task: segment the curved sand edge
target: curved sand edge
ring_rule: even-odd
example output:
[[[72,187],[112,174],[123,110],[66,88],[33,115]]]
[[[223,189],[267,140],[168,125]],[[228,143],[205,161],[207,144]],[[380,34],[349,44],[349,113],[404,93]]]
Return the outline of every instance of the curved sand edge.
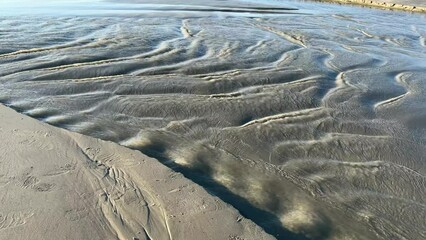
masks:
[[[178,173],[172,171],[154,159],[148,157],[137,151],[131,150],[111,142],[107,142],[57,128],[37,121],[0,105],[0,131],[2,142],[0,150],[0,200],[2,208],[0,210],[0,239],[228,239],[274,239],[250,220],[243,218],[234,208],[208,193],[202,188]]]
[[[412,3],[405,4],[402,2],[400,2],[397,0],[393,2],[391,1],[382,2],[384,1],[360,0],[317,0],[315,1],[324,2],[329,2],[345,4],[351,4],[382,8],[394,10],[400,10],[414,12],[426,13],[426,6],[416,6],[414,2]]]

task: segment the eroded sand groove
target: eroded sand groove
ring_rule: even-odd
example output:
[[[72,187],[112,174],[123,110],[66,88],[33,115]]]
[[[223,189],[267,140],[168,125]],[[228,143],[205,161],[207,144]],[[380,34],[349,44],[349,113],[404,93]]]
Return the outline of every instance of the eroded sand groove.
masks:
[[[286,15],[262,17],[217,16],[194,17],[178,15],[169,18],[155,17],[137,18],[115,17],[45,19],[2,19],[0,29],[13,25],[16,30],[2,33],[1,43],[4,48],[0,58],[1,102],[28,115],[51,124],[99,138],[113,141],[138,150],[185,174],[223,198],[230,194],[247,202],[247,209],[228,199],[237,209],[278,238],[315,239],[420,239],[426,238],[425,179],[425,105],[425,51],[424,39],[426,27],[411,16],[401,20],[382,14],[366,17],[362,15]],[[124,171],[103,165],[104,172],[94,173],[94,177],[107,177],[114,188],[133,187],[132,180]],[[106,196],[101,209],[115,209],[116,203]],[[112,230],[125,232],[133,229],[115,229],[116,217],[108,223]],[[248,212],[254,209],[261,211],[267,218]],[[161,218],[156,223],[166,228]],[[39,26],[44,31],[32,31]]]

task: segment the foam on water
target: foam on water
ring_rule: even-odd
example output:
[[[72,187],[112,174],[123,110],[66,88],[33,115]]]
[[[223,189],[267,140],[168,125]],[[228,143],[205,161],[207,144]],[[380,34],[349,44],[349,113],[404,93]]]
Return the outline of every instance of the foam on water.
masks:
[[[424,239],[426,231],[425,143],[426,139],[426,80],[425,16],[413,14],[298,2],[264,1],[260,4],[231,1],[147,2],[140,4],[136,1],[103,2],[93,1],[42,1],[33,6],[22,5],[5,3],[0,20],[0,101],[15,109],[47,123],[118,143],[141,151],[182,173],[232,205],[279,239]]]

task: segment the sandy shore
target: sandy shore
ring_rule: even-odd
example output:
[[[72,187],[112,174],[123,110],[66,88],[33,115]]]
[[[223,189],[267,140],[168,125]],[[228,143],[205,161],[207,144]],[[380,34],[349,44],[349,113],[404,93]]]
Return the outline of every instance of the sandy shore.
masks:
[[[4,106],[0,106],[0,131],[2,139],[0,166],[0,239],[273,239],[252,222],[244,218],[232,207],[207,193],[204,189],[152,159],[136,151],[128,149],[113,143],[99,140],[53,127],[18,113]]]
[[[0,171],[1,200],[0,239],[57,239],[58,233],[73,239],[118,239],[162,239],[166,238],[183,239],[262,239],[261,229],[250,231],[251,222],[242,219],[234,209],[278,240],[312,239],[351,240],[426,239],[426,104],[426,47],[426,15],[343,5],[293,1],[277,1],[275,6],[244,6],[236,1],[193,1],[172,0],[168,5],[137,0],[108,2],[95,0],[63,1],[46,0],[45,8],[28,7],[26,11],[16,12],[21,5],[14,2],[9,9],[0,9],[0,103],[37,120],[32,120],[10,111],[0,119],[3,126]],[[118,146],[50,127],[54,126],[140,151],[136,152]]]
[[[380,1],[374,0],[318,0],[316,1],[325,2],[331,2],[347,4],[352,4],[383,8],[395,10],[402,10],[406,11],[426,13],[426,2],[425,2],[421,0],[388,0],[384,1],[378,0]]]

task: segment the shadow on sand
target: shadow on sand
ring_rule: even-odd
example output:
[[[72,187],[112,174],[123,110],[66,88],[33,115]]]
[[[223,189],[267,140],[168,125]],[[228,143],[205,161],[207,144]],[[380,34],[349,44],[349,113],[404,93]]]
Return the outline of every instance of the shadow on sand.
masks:
[[[233,193],[225,187],[218,183],[210,176],[200,171],[195,171],[186,167],[181,166],[164,156],[165,148],[158,145],[151,145],[139,149],[135,149],[150,157],[157,159],[163,164],[177,172],[181,173],[187,178],[198,184],[204,188],[211,194],[218,197],[223,201],[231,205],[235,208],[246,218],[250,219],[264,230],[264,231],[278,239],[287,240],[308,240],[311,239],[303,235],[292,232],[284,228],[277,216],[267,211],[258,208],[254,206],[245,199]]]

